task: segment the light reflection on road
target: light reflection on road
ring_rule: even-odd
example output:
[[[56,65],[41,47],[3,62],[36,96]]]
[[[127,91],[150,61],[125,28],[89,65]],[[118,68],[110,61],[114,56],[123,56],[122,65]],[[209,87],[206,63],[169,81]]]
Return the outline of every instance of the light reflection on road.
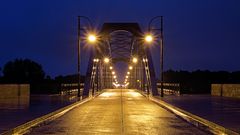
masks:
[[[101,94],[100,93],[99,97],[103,97],[107,98],[112,96],[116,96],[116,93],[114,92],[105,92]]]

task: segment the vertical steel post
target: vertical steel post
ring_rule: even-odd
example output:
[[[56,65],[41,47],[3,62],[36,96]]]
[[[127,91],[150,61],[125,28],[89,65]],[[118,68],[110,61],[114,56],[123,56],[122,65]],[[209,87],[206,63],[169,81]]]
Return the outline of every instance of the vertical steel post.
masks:
[[[144,72],[143,71],[143,64],[141,59],[141,66],[140,64],[141,69],[140,67],[141,80],[141,90],[144,91],[144,86],[143,88],[144,83],[143,76]]]
[[[137,80],[136,82],[137,78],[137,67],[138,66],[134,65],[134,70],[135,74],[134,72],[135,76],[133,80],[134,80],[134,88],[137,89]]]
[[[96,62],[94,62],[92,72],[92,96],[94,96],[95,88],[95,79],[96,75],[95,77],[96,73],[95,75],[96,71]]]
[[[106,89],[107,83],[107,79],[106,68],[106,64],[104,64],[104,89]]]
[[[77,96],[80,97],[80,76],[81,78],[80,73],[80,28],[81,30],[80,25],[80,16],[78,16],[78,48],[77,46],[78,50],[78,92]]]
[[[161,27],[160,32],[161,36],[160,34],[161,40],[160,39],[161,48],[160,46],[161,50],[161,62],[160,60],[161,66],[161,97],[165,96],[164,95],[164,92],[163,87],[164,89],[163,84],[163,78],[164,80],[163,75],[163,61],[164,53],[163,55],[164,50],[162,49],[164,49],[163,44],[163,16],[161,16]]]
[[[99,89],[99,61],[97,62],[96,71],[96,76],[97,86],[96,90],[98,93]]]

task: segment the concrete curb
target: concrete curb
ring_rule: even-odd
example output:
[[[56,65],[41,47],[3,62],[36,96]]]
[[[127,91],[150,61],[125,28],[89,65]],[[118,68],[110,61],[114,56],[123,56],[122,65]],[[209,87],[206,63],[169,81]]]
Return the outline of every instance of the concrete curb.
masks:
[[[240,134],[236,132],[226,128],[217,124],[207,120],[195,115],[183,110],[179,108],[169,104],[155,97],[151,96],[149,96],[149,100],[150,100],[156,103],[165,108],[171,112],[172,112],[183,119],[194,125],[199,128],[212,133],[214,134],[218,134],[225,135],[225,134],[230,135],[238,135]]]
[[[28,132],[31,128],[46,122],[48,122],[60,117],[69,111],[80,105],[85,103],[93,99],[97,96],[101,94],[104,90],[103,91],[99,93],[93,97],[90,97],[77,102],[69,105],[67,106],[50,113],[40,117],[32,120],[28,122],[18,126],[14,128],[0,134],[1,135],[15,135],[24,134]]]

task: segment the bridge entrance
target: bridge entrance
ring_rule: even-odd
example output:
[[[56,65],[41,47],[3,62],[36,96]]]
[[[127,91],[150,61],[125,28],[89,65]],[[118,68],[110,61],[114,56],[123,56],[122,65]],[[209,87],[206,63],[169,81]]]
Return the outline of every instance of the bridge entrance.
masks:
[[[122,87],[123,88],[137,89],[148,94],[154,95],[158,95],[155,73],[152,59],[151,54],[149,49],[144,41],[144,34],[141,30],[138,23],[104,23],[98,35],[96,42],[94,42],[94,48],[91,53],[88,65],[83,92],[83,96],[91,96],[98,91],[103,89],[116,88]]]

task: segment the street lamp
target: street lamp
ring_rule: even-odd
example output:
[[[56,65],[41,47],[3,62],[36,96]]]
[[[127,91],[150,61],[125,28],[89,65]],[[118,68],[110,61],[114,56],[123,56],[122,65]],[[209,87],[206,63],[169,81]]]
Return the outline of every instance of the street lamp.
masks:
[[[150,21],[148,25],[148,30],[149,32],[154,30],[159,31],[160,31],[160,48],[161,54],[160,58],[161,56],[160,60],[161,66],[161,71],[159,75],[159,77],[161,80],[161,97],[165,96],[164,95],[163,88],[163,78],[164,80],[163,75],[163,59],[164,61],[163,56],[164,58],[163,51],[164,47],[163,40],[163,16],[155,16],[157,17],[153,17]],[[156,19],[160,19],[161,24],[160,29],[152,28],[151,27],[152,22]],[[153,41],[153,37],[149,35],[148,34],[145,38],[145,41],[148,42],[148,43]]]
[[[86,29],[82,28],[80,24],[81,18],[87,20],[89,24],[91,29],[93,28],[92,22],[91,21],[88,17],[84,16],[78,16],[78,40],[77,44],[78,56],[77,54],[78,60],[77,64],[78,78],[78,92],[77,96],[80,97],[80,81],[81,77],[80,72],[80,60],[81,60],[80,56],[80,52],[81,48],[80,45],[81,37],[80,39],[81,34],[81,30],[85,30]],[[91,39],[92,42],[94,39],[96,40],[96,38],[93,37],[93,34],[90,39]]]
[[[135,78],[136,80],[138,76],[137,75],[137,67],[139,67],[135,65],[134,67],[134,71],[133,74],[135,74]],[[132,62],[135,64],[137,64],[138,60],[136,57],[133,57]],[[136,85],[135,81],[132,82],[134,82],[133,85],[135,85],[136,87]]]
[[[95,43],[97,39],[96,35],[94,34],[89,34],[87,38],[90,43]]]
[[[93,59],[93,62],[99,62],[99,59]]]
[[[104,83],[103,81],[104,87],[109,86],[109,82],[110,84],[109,79],[110,79],[107,73],[108,69],[107,71],[107,64],[109,64],[110,60],[110,58],[108,57],[104,57],[103,59],[104,65],[105,63],[104,70],[105,75],[104,78]],[[111,67],[108,68],[111,70]]]
[[[106,63],[106,64],[110,62],[110,59],[106,57],[104,59],[104,63]]]
[[[132,59],[133,63],[137,63],[138,61],[139,60],[135,57]]]
[[[131,66],[129,66],[129,69],[132,70],[134,68]]]
[[[147,34],[145,37],[145,41],[148,43],[151,43],[153,40],[153,36],[151,34]]]

